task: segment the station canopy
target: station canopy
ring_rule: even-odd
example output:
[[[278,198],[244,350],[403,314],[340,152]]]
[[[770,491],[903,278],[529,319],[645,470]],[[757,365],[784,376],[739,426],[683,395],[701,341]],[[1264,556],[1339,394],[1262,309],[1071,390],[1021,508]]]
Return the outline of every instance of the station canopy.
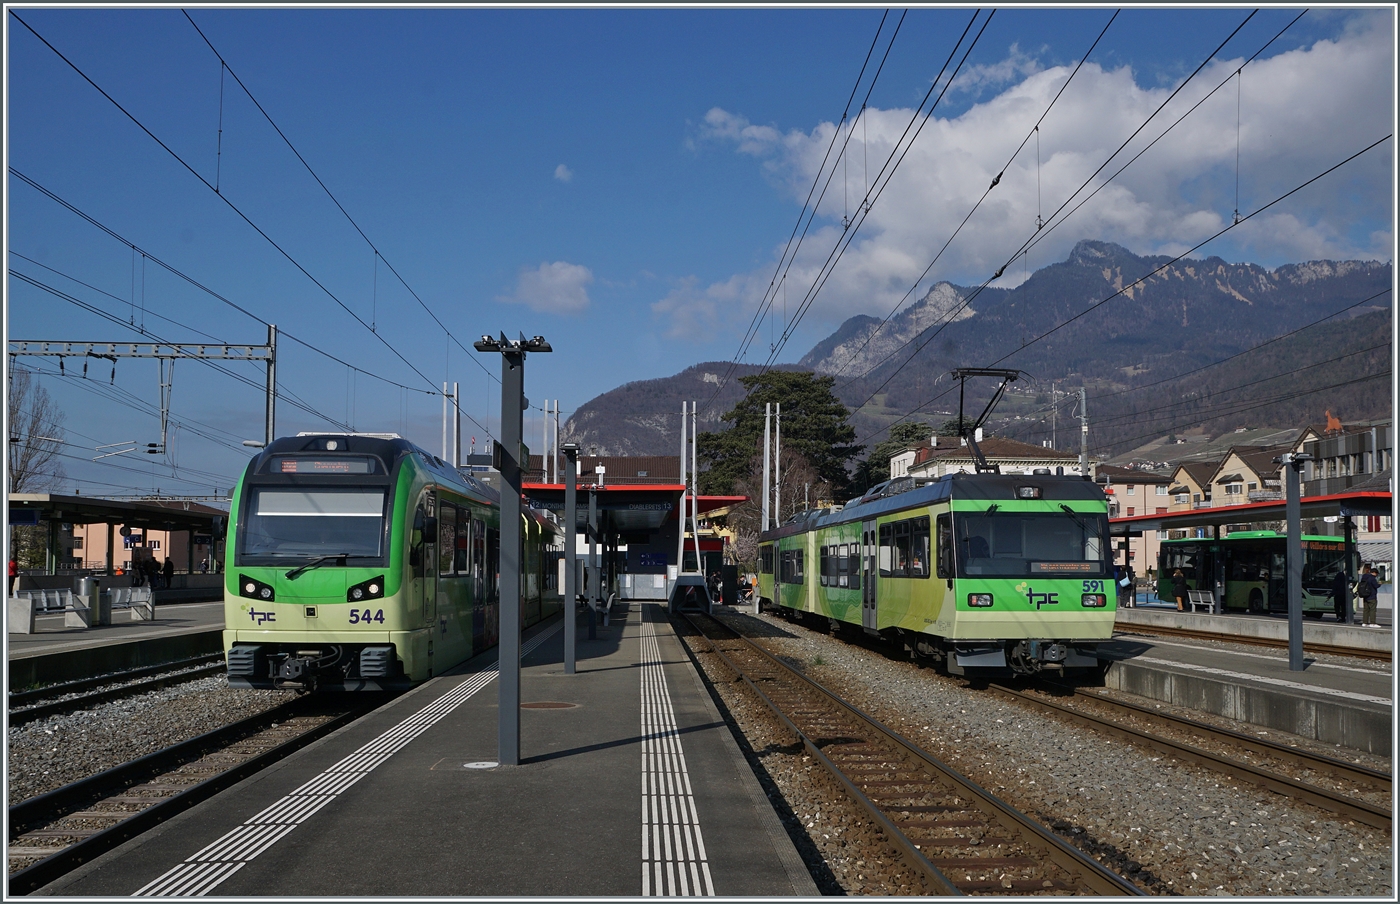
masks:
[[[1167,513],[1138,515],[1113,518],[1110,522],[1110,535],[1115,536],[1138,536],[1145,530],[1187,529],[1197,527],[1253,523],[1286,520],[1286,501],[1278,500],[1179,511]],[[1389,516],[1392,512],[1392,496],[1390,492],[1355,491],[1323,496],[1303,496],[1300,501],[1300,518],[1315,519],[1338,516]]]
[[[227,511],[190,501],[172,500],[111,500],[93,497],[44,493],[18,493],[8,495],[9,523],[13,525],[53,522],[80,524],[119,524],[130,527],[153,530],[210,533],[216,518],[227,519]]]

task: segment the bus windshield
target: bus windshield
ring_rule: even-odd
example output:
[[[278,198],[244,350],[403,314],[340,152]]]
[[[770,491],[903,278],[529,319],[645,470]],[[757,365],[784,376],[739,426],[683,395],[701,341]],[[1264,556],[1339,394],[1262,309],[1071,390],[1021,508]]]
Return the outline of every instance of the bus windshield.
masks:
[[[382,488],[311,488],[252,487],[245,503],[239,561],[244,564],[254,564],[250,559],[279,559],[312,557],[324,555],[379,558],[383,555],[386,491]]]
[[[957,574],[961,577],[1014,577],[1035,575],[1102,576],[1106,574],[1104,538],[1107,532],[1106,517],[1102,514],[1077,512],[1045,513],[994,511],[983,513],[957,512],[955,516]]]

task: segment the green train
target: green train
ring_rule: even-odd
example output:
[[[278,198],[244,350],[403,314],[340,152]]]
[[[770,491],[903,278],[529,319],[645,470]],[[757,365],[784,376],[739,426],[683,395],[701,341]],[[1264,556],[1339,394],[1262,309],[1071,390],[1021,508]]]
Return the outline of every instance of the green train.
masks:
[[[874,491],[840,509],[805,512],[760,536],[759,604],[789,616],[826,618],[835,629],[848,625],[902,644],[952,674],[987,677],[1008,669],[1019,674],[1100,669],[1097,644],[1110,638],[1117,610],[1109,548],[1106,496],[1093,481],[1040,470],[1028,475],[952,474],[919,486],[905,478],[903,492]]]
[[[395,434],[300,434],[275,440],[251,460],[232,495],[226,563],[224,643],[230,687],[314,690],[383,690],[412,686],[497,645],[499,628],[499,493]],[[563,609],[553,565],[556,525],[527,508],[522,515],[522,629]]]

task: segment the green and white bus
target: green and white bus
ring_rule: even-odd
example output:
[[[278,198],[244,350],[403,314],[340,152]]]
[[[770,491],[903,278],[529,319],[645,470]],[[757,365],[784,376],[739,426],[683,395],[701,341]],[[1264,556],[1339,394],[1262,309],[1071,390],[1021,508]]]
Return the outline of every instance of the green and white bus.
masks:
[[[1174,603],[1172,576],[1180,568],[1190,589],[1213,590],[1218,575],[1223,573],[1224,583],[1223,609],[1228,612],[1269,613],[1287,613],[1287,580],[1286,535],[1271,531],[1232,532],[1225,538],[1188,538],[1162,541],[1158,561],[1158,600]],[[1317,619],[1334,610],[1332,587],[1338,570],[1344,568],[1344,540],[1338,537],[1305,534],[1302,538],[1304,558],[1302,577],[1304,615]]]

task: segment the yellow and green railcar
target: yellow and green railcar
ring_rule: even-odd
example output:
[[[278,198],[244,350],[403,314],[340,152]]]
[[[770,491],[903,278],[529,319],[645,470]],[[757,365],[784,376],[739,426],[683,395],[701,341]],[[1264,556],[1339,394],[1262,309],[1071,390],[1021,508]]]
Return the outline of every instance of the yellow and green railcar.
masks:
[[[839,510],[807,512],[760,536],[760,602],[784,614],[820,617],[900,642],[918,654],[932,658],[956,675],[1008,669],[1021,673],[1099,668],[1097,644],[1111,637],[1116,608],[1108,541],[1106,496],[1092,481],[1046,473],[1026,475],[956,474],[895,494],[863,498]]]
[[[497,644],[499,628],[499,495],[494,489],[394,435],[303,434],[276,440],[250,462],[231,499],[225,587],[225,645],[230,686],[316,690],[372,690],[405,687],[434,676]],[[563,604],[548,564],[554,525],[528,508],[522,516],[522,628],[558,612]]]

